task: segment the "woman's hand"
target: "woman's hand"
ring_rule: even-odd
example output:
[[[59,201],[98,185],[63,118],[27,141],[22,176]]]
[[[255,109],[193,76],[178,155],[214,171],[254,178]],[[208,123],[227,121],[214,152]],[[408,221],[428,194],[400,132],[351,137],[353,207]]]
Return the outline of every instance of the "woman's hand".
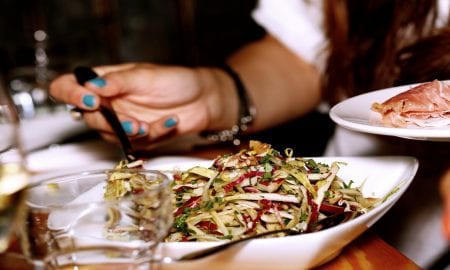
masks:
[[[152,148],[156,141],[178,135],[197,133],[204,130],[217,131],[229,129],[238,122],[239,100],[233,79],[222,70],[217,68],[189,68],[174,66],[164,66],[149,64],[125,64],[93,68],[100,77],[79,86],[72,74],[63,75],[51,83],[50,94],[57,99],[85,110],[84,119],[90,127],[98,130],[106,140],[117,141],[111,129],[97,110],[100,98],[108,98],[123,124],[125,130],[129,135],[136,150],[144,150]],[[274,38],[268,35],[260,40],[248,44],[231,55],[227,61],[240,76],[257,113],[256,117],[247,131],[249,133],[267,129],[294,119],[315,109],[320,100],[320,72],[312,65],[298,57]]]
[[[235,93],[226,87],[233,87],[232,81],[224,72],[217,69],[200,68],[196,69],[174,66],[161,66],[150,64],[123,64],[121,65],[107,66],[94,68],[99,77],[89,81],[83,86],[78,85],[73,74],[62,75],[52,82],[50,86],[50,92],[53,97],[62,102],[71,104],[84,110],[83,116],[88,126],[98,131],[105,140],[117,142],[116,138],[107,122],[98,111],[100,99],[108,98],[122,123],[124,129],[132,141],[135,149],[144,150],[154,147],[157,141],[179,135],[195,133],[208,129],[224,129],[230,127],[234,122],[236,117],[232,112],[238,109],[229,109],[237,106],[235,96],[221,93]]]

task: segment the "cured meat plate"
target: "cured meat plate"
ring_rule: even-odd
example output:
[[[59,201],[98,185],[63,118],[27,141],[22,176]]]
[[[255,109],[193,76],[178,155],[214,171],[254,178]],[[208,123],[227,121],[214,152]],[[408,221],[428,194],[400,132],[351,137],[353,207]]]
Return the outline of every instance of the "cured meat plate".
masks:
[[[450,125],[435,127],[421,127],[417,126],[399,127],[388,127],[382,124],[380,115],[370,109],[374,102],[381,103],[390,98],[402,92],[409,90],[418,84],[407,85],[383,89],[360,95],[347,99],[339,103],[332,107],[329,114],[332,120],[337,124],[345,128],[356,131],[366,133],[399,137],[416,140],[439,141],[450,141]],[[442,81],[448,84],[450,81]]]

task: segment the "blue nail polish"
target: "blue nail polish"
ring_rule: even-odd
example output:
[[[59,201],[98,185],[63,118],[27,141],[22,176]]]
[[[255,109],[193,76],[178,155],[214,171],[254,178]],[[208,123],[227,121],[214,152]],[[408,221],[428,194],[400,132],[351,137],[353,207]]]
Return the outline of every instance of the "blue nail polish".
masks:
[[[82,101],[85,106],[92,108],[95,104],[95,97],[92,95],[87,94],[82,97]]]
[[[145,130],[141,125],[139,128],[138,135],[142,135],[145,134]]]
[[[133,128],[132,123],[131,121],[124,121],[121,123],[124,130],[127,134],[131,134],[133,132]]]
[[[171,118],[167,119],[164,123],[164,125],[166,128],[170,128],[176,125],[177,123],[177,121],[175,119]]]
[[[106,81],[102,78],[99,77],[92,79],[87,82],[94,84],[97,87],[101,88],[105,86],[106,86]]]

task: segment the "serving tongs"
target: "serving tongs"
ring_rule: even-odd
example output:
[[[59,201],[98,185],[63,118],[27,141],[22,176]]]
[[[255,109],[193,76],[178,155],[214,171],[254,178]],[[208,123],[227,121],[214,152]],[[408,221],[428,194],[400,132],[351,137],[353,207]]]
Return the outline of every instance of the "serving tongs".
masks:
[[[100,106],[99,110],[110,125],[120,142],[122,150],[124,154],[127,161],[130,162],[136,161],[136,159],[132,145],[128,137],[123,129],[122,125],[110,103],[108,99],[100,99]],[[74,74],[79,85],[83,85],[90,80],[98,77],[97,73],[88,67],[81,66],[74,69]]]

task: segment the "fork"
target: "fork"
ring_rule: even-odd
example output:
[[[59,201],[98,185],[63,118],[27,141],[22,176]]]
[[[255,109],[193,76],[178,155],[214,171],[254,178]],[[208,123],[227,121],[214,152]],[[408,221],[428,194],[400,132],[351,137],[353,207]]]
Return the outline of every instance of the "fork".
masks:
[[[118,138],[120,142],[122,150],[128,162],[131,162],[136,160],[132,146],[130,141],[128,137],[123,129],[121,124],[109,101],[106,99],[101,99],[100,104],[100,111],[105,118],[108,122]],[[92,79],[99,77],[92,69],[88,67],[81,66],[74,69],[74,74],[79,85],[84,85],[88,81]]]

